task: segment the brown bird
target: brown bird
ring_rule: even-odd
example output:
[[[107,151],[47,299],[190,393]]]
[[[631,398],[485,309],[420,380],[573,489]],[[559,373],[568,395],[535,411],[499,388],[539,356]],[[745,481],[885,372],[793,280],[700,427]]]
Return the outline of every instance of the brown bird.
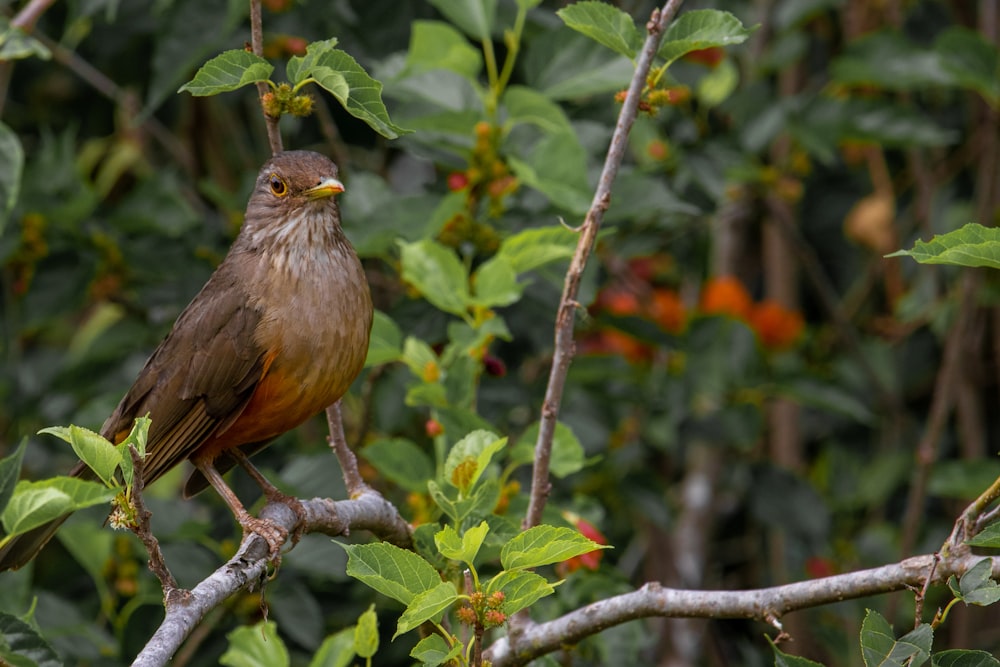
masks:
[[[136,417],[151,415],[143,480],[148,485],[188,458],[196,468],[183,490],[186,498],[211,485],[224,498],[244,530],[262,534],[276,551],[275,526],[250,515],[221,477],[236,464],[244,465],[271,499],[286,499],[251,466],[247,457],[341,398],[362,369],[366,356],[373,314],[369,288],[360,261],[342,230],[335,195],[343,191],[334,162],[310,151],[288,151],[274,156],[262,167],[247,207],[245,221],[228,255],[177,320],[174,327],[150,357],[135,382],[102,427],[101,434],[116,443],[126,438]],[[0,553],[0,570],[17,568],[29,562],[55,533],[65,516],[12,540]],[[75,477],[96,478],[81,462],[70,473]]]

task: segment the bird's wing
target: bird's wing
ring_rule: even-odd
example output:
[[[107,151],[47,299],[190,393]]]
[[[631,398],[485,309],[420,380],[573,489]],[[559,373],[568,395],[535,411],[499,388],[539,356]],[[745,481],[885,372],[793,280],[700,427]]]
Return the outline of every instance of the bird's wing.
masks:
[[[265,364],[264,353],[255,342],[254,333],[261,315],[249,302],[245,286],[237,279],[228,262],[224,262],[179,317],[172,330],[150,357],[132,387],[103,426],[102,434],[118,443],[131,429],[135,418],[149,414],[152,420],[148,437],[144,481],[150,483],[192,455],[200,445],[220,429],[224,429],[239,416],[261,378]]]

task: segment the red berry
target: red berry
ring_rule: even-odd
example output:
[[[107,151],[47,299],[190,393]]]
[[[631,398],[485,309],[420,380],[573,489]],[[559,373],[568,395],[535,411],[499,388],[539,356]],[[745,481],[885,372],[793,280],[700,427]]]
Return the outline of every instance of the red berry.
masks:
[[[466,173],[456,171],[448,175],[447,180],[447,184],[450,191],[457,192],[466,189],[469,184],[469,179]]]

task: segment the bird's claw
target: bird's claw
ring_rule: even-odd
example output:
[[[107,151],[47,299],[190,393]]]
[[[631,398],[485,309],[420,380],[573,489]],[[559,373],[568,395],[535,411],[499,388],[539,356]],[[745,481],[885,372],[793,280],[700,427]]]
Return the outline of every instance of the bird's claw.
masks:
[[[255,517],[248,517],[241,522],[244,533],[244,537],[250,533],[258,535],[268,544],[269,552],[269,559],[279,564],[281,555],[281,549],[288,537],[288,530],[272,521]]]

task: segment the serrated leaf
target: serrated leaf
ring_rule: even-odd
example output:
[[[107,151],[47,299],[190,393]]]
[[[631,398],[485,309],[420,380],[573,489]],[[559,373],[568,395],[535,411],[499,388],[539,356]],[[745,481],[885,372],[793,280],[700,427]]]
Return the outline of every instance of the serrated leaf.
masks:
[[[449,452],[444,465],[444,476],[447,481],[464,493],[473,488],[496,453],[500,451],[507,443],[507,438],[501,438],[488,430],[477,430],[468,434],[456,443]],[[456,479],[456,472],[460,466],[464,466],[457,476],[461,479]]]
[[[382,475],[407,491],[421,493],[426,490],[426,483],[434,474],[433,464],[427,453],[413,442],[403,438],[392,438],[379,440],[366,445],[359,453]]]
[[[563,478],[582,469],[585,463],[585,453],[582,445],[570,427],[561,422],[557,422],[553,436],[552,449],[550,460],[550,473],[559,478]],[[512,450],[511,455],[512,462],[520,464],[530,464],[534,462],[534,455],[540,428],[540,422],[535,422],[524,432]]]
[[[500,557],[505,570],[532,568],[564,561],[570,558],[604,548],[610,548],[605,545],[600,545],[584,536],[573,528],[542,525],[531,528],[514,537],[503,546]]]
[[[18,446],[12,454],[0,460],[0,513],[6,507],[13,493],[19,478],[22,463],[27,445],[27,438],[23,438]]]
[[[955,596],[968,604],[973,604],[979,606],[987,606],[1000,600],[1000,586],[991,578],[992,572],[992,559],[984,558],[963,574],[956,584],[954,575],[949,578],[948,584]]]
[[[517,282],[517,275],[512,265],[504,257],[494,256],[479,266],[472,278],[475,295],[471,298],[472,303],[483,308],[494,308],[507,306],[519,301],[526,285]]]
[[[1000,268],[1000,228],[987,227],[974,223],[969,223],[961,228],[941,235],[936,235],[928,242],[917,240],[912,250],[902,250],[886,255],[886,257],[910,256],[918,262],[926,264],[945,264],[972,267],[981,267]]]
[[[463,562],[471,567],[489,530],[489,526],[486,521],[482,521],[479,525],[468,529],[460,536],[452,526],[448,525],[435,535],[435,543],[442,556],[449,559]]]
[[[454,585],[448,582],[440,582],[437,586],[414,597],[399,619],[393,639],[406,632],[418,627],[424,622],[430,620],[439,620],[441,615],[454,604],[459,597]]]
[[[972,538],[966,541],[966,545],[991,548],[1000,548],[1000,522],[996,522],[988,525]]]
[[[878,612],[868,609],[862,625],[861,636],[862,657],[867,667],[901,667],[912,664],[912,667],[918,667],[928,659],[934,633],[928,624],[922,624],[896,641],[891,626]]]
[[[134,474],[134,466],[129,448],[134,446],[140,458],[145,458],[148,432],[152,420],[147,416],[136,418],[129,434],[122,442],[115,446],[116,451],[119,457],[119,463],[122,473],[122,477],[126,486],[131,486]]]
[[[347,574],[359,580],[375,590],[408,606],[415,596],[433,588],[441,581],[436,570],[425,560],[416,554],[387,543],[374,543],[361,545],[340,544],[348,552]]]
[[[952,649],[935,653],[932,657],[932,667],[1000,667],[1000,661],[985,651],[958,649]]]
[[[70,477],[56,477],[36,482],[22,480],[16,486],[10,501],[4,509],[0,519],[8,536],[21,534],[58,518],[68,513],[91,506],[109,502],[114,497],[114,493],[103,485],[96,482]]]
[[[205,63],[196,73],[193,79],[179,88],[178,92],[188,92],[195,96],[207,96],[232,91],[244,86],[268,80],[274,68],[271,64],[261,57],[242,49],[232,49],[224,52]]]
[[[116,486],[115,474],[122,459],[118,451],[112,443],[96,432],[74,425],[68,427],[56,426],[43,429],[37,433],[53,435],[69,443],[79,458],[109,487]]]
[[[277,633],[277,625],[272,621],[258,623],[252,626],[242,626],[227,634],[229,648],[219,659],[220,664],[230,667],[285,667],[291,663],[286,646]]]
[[[361,614],[355,627],[353,641],[353,650],[361,658],[369,659],[377,652],[379,645],[378,622],[377,615],[375,611],[374,605],[370,605],[368,609]]]
[[[579,238],[579,233],[560,225],[549,227],[523,230],[503,240],[497,255],[507,260],[518,275],[541,267],[552,262],[572,258]]]
[[[339,49],[322,50],[314,57],[302,63],[292,70],[298,82],[311,78],[336,98],[348,113],[364,122],[381,135],[389,139],[394,139],[411,131],[394,124],[389,117],[388,112],[382,99],[382,84],[370,76],[352,56]]]
[[[463,647],[461,643],[457,641],[450,649],[444,638],[437,634],[431,634],[423,639],[414,646],[409,655],[420,662],[423,667],[435,667],[447,663],[457,657],[461,652]]]
[[[23,620],[5,612],[0,612],[0,658],[17,656],[29,660],[37,667],[60,667],[64,664],[52,647],[48,643],[34,628]]]
[[[558,15],[568,27],[581,33],[622,55],[634,59],[643,42],[643,36],[632,17],[618,8],[604,2],[586,0],[581,2],[576,2],[557,11]]]
[[[432,305],[443,311],[463,317],[467,316],[467,309],[470,300],[467,271],[454,251],[430,239],[425,239],[411,243],[401,243],[402,279],[417,289]]]
[[[354,648],[354,639],[355,627],[353,626],[328,636],[322,643],[310,662],[308,667],[349,667],[355,655]]]
[[[431,0],[431,4],[452,23],[470,36],[478,40],[485,40],[491,37],[495,20],[497,4],[496,0]]]
[[[487,586],[487,595],[500,591],[504,593],[503,612],[509,616],[533,604],[538,600],[555,592],[554,587],[539,574],[523,570],[514,570],[512,571],[503,571],[491,579]]]
[[[374,314],[365,367],[370,367],[398,361],[402,353],[402,333],[398,325],[387,315],[377,309]]]
[[[19,198],[24,161],[24,151],[20,140],[14,131],[4,124],[0,122],[0,233],[2,233],[10,214],[13,210]]]
[[[714,47],[721,47],[743,43],[749,36],[751,31],[744,27],[738,18],[728,12],[717,10],[705,9],[686,12],[673,21],[668,28],[658,52],[658,56],[664,59],[669,64],[689,52]]]
[[[290,84],[294,86],[299,84],[311,76],[310,72],[315,68],[317,59],[322,55],[335,49],[339,41],[336,37],[310,42],[306,47],[306,53],[300,56],[291,56],[286,65],[286,75]]]
[[[443,69],[453,71],[468,79],[476,81],[482,66],[482,54],[470,44],[465,36],[448,23],[438,21],[416,20],[411,25],[411,36],[406,60],[407,68],[416,71]]]

